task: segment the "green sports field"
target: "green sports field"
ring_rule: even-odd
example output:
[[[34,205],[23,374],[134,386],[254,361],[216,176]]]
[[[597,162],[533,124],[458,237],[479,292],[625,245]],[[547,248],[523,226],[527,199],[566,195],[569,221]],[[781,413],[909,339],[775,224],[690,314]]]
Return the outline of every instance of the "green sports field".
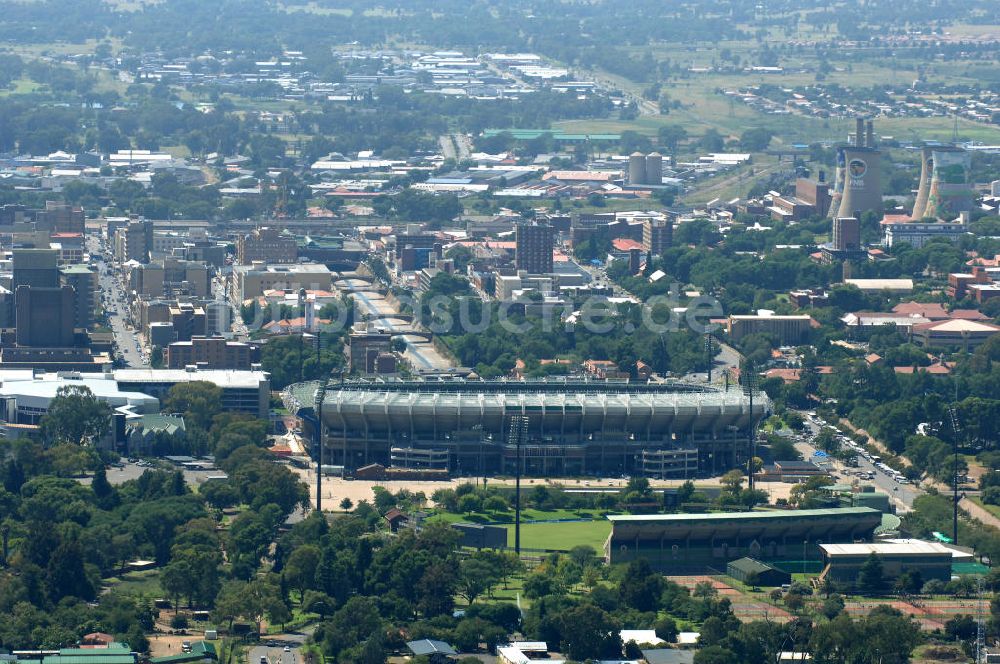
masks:
[[[521,524],[521,546],[525,549],[538,549],[567,551],[578,545],[589,545],[599,553],[603,550],[604,543],[611,531],[611,523],[606,520],[554,523],[537,523]],[[513,525],[507,525],[508,533],[508,546],[513,547],[515,538]]]

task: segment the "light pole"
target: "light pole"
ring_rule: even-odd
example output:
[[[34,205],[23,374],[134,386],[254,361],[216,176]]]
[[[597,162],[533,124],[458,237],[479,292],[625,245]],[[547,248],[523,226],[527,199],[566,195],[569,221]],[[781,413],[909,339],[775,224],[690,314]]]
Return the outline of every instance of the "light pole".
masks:
[[[318,433],[317,477],[316,482],[316,489],[317,493],[316,508],[317,512],[322,512],[322,486],[323,464],[323,450],[325,442],[323,418],[322,413],[322,407],[326,392],[327,382],[324,378],[317,389],[314,410],[317,420],[316,428]]]
[[[750,359],[744,361],[740,374],[740,381],[744,394],[748,395],[749,405],[749,456],[747,468],[748,472],[748,487],[751,492],[755,489],[754,473],[754,462],[756,449],[756,425],[753,408],[754,402],[754,396],[757,386],[757,381],[756,370],[754,364]]]
[[[515,443],[516,455],[515,484],[515,554],[520,555],[520,528],[521,514],[520,491],[521,469],[521,452],[522,440],[525,436],[527,432],[528,419],[524,416],[516,415],[511,418],[509,433],[509,439],[513,439]]]

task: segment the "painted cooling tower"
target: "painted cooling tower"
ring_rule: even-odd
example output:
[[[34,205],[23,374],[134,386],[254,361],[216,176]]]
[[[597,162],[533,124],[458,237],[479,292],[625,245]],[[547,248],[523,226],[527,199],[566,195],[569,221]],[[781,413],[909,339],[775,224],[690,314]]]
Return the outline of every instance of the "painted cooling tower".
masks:
[[[662,163],[662,157],[659,153],[653,152],[648,155],[645,160],[645,184],[656,185],[661,185],[663,172]]]
[[[880,153],[877,149],[866,147],[846,147],[844,151],[845,170],[844,174],[843,189],[839,211],[836,217],[855,217],[860,219],[860,215],[870,211],[881,213],[883,209],[881,183]]]
[[[631,185],[646,184],[646,158],[641,152],[634,152],[629,158],[628,173],[629,171],[629,182]]]
[[[846,164],[844,152],[844,148],[838,147],[836,153],[836,164],[834,178],[834,185],[831,194],[831,201],[827,216],[830,218],[836,218],[839,211],[842,198]]]
[[[919,219],[923,218],[927,203],[930,187],[933,168],[933,152],[935,148],[931,146],[924,146],[921,150],[921,171],[918,189],[911,217],[914,219]]]
[[[969,180],[970,162],[970,153],[960,148],[935,148],[932,153],[933,166],[930,183],[928,188],[927,203],[922,213],[922,217],[929,217],[951,220],[957,217],[962,212],[971,211],[974,201],[974,194]]]

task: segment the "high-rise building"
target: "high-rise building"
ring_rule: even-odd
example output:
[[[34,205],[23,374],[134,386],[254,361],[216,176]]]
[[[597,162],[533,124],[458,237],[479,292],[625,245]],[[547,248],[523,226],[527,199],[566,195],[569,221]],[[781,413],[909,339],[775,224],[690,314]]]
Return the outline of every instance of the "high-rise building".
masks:
[[[553,257],[554,229],[546,224],[526,223],[517,225],[515,232],[516,245],[515,266],[518,270],[523,270],[529,274],[551,274],[553,270]]]
[[[61,271],[64,284],[73,288],[74,292],[74,328],[88,330],[94,322],[94,311],[97,299],[98,283],[96,272],[84,265],[72,265],[64,267]]]
[[[654,256],[659,256],[663,254],[666,249],[672,246],[672,239],[673,227],[672,222],[668,219],[648,219],[643,222],[643,249]]]
[[[116,229],[114,239],[114,249],[115,257],[118,262],[123,263],[134,260],[140,263],[148,263],[153,249],[153,231],[154,227],[152,221],[146,220],[132,219],[126,225]]]
[[[836,251],[842,252],[859,251],[861,247],[860,222],[857,218],[851,217],[839,217],[833,221],[832,230],[832,248]]]
[[[240,237],[237,241],[237,263],[241,265],[249,265],[256,261],[273,264],[294,263],[297,259],[297,242],[294,237],[284,235],[277,228],[262,227]]]
[[[85,230],[85,214],[82,208],[60,203],[56,201],[46,201],[46,206],[44,210],[39,210],[34,214],[36,227],[40,230],[44,230],[53,233],[78,233],[83,234]]]
[[[16,343],[20,347],[68,348],[74,345],[74,310],[75,292],[71,286],[41,287],[20,285],[15,292],[16,320]]]
[[[251,365],[251,355],[250,346],[245,343],[229,341],[221,337],[200,337],[196,336],[189,341],[177,341],[169,344],[166,348],[165,364],[168,369],[181,369],[192,365],[207,369],[249,369]]]
[[[16,291],[19,286],[26,286],[52,288],[57,288],[60,284],[60,275],[58,265],[58,250],[46,248],[17,248],[13,250],[12,269],[12,290]]]

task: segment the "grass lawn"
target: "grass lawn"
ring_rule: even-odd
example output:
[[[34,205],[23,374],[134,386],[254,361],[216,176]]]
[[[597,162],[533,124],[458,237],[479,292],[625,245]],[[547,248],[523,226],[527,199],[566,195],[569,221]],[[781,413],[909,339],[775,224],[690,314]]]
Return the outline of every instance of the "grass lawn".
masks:
[[[163,593],[159,581],[160,570],[153,569],[134,572],[127,572],[121,576],[104,579],[104,585],[110,589],[126,595],[137,596],[144,596],[151,599],[163,597]]]
[[[587,522],[521,524],[521,543],[523,548],[567,551],[578,545],[589,545],[598,553],[602,551],[604,543],[611,531],[611,524],[607,521],[591,521]],[[508,535],[508,546],[514,546],[514,525],[507,525]]]

